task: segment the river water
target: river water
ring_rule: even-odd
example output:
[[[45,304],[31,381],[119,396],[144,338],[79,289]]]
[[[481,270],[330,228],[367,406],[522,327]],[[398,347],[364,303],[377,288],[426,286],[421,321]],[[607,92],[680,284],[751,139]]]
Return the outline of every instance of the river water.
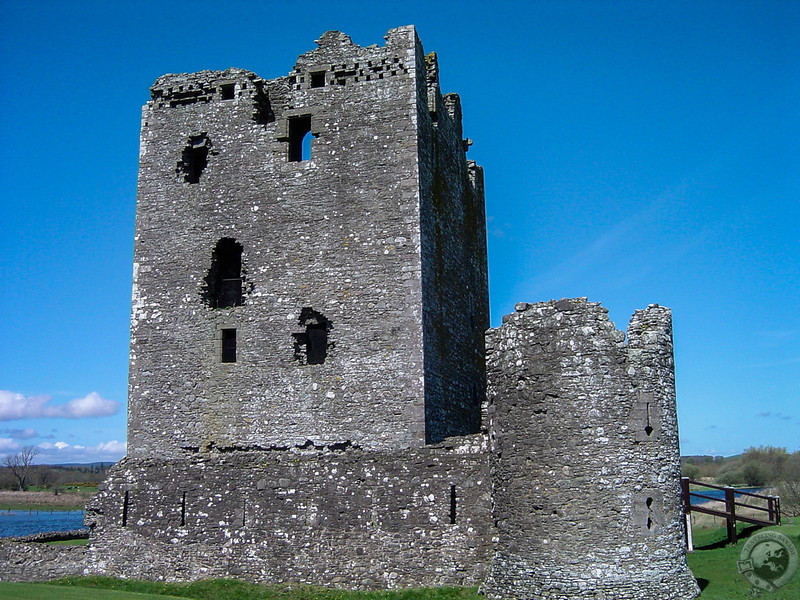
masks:
[[[693,490],[701,494],[715,498],[723,502],[725,498],[725,490],[705,489]],[[762,494],[764,490],[761,488],[737,488],[733,498],[740,500],[744,497],[739,492]],[[702,504],[711,501],[705,498],[699,498],[692,493],[691,498],[691,504],[693,505]],[[756,499],[751,499],[753,504],[756,504]]]
[[[0,537],[24,536],[43,532],[58,531],[69,531],[77,529],[87,529],[83,524],[84,510],[66,511],[44,511],[2,510],[0,514]]]

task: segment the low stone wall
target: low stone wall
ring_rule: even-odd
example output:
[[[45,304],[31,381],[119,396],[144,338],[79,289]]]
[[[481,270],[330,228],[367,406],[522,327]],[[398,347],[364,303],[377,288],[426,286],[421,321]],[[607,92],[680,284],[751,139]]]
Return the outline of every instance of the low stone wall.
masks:
[[[18,542],[31,542],[44,543],[48,542],[81,539],[88,539],[89,535],[89,530],[81,529],[76,530],[43,532],[25,536],[19,536],[4,538],[0,538],[7,541]]]
[[[8,539],[0,539],[0,581],[29,582],[41,582],[68,576],[84,575],[88,567],[88,546],[49,545],[42,543],[12,541]]]
[[[420,449],[384,452],[364,451],[357,448],[325,449],[306,448],[200,453],[178,460],[124,458],[111,472],[104,488],[87,507],[87,522],[93,528],[90,570],[106,575],[161,580],[190,580],[208,577],[235,577],[257,582],[295,582],[361,589],[452,585],[476,585],[482,581],[494,550],[489,456],[485,437],[479,434]]]

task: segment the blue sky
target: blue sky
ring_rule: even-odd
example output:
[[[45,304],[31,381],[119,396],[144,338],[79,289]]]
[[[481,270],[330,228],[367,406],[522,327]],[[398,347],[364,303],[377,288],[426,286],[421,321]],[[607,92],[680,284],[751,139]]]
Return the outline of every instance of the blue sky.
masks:
[[[344,2],[57,2],[9,0],[0,9],[0,183],[3,198],[0,219],[0,458],[24,445],[39,445],[41,462],[116,460],[124,454],[129,309],[140,109],[154,80],[163,73],[241,67],[267,78],[283,76],[324,31],[338,28],[360,45],[379,43],[391,27],[415,23],[426,50],[439,53],[442,90],[462,95],[465,134],[475,142],[468,156],[485,166],[493,325],[518,302],[584,296],[604,304],[621,330],[634,310],[655,302],[673,308],[682,453],[731,455],[756,444],[800,450],[800,41],[800,3],[793,1],[683,2],[675,1],[407,2],[401,3]]]

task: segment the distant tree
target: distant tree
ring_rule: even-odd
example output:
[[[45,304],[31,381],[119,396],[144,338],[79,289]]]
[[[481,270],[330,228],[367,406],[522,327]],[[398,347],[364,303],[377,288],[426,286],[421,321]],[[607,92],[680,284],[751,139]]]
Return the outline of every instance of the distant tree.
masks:
[[[741,472],[745,483],[749,486],[758,487],[762,487],[769,483],[772,478],[768,468],[763,463],[752,461],[747,461],[744,465]]]
[[[39,485],[43,488],[47,488],[51,485],[53,478],[53,473],[51,468],[47,465],[39,465],[36,471],[36,479]]]
[[[28,486],[28,480],[31,473],[33,461],[38,453],[38,448],[35,446],[24,446],[18,453],[6,457],[5,464],[9,469],[16,480],[20,491],[26,491]]]
[[[693,480],[699,479],[701,473],[700,469],[694,464],[688,463],[683,465],[681,470],[683,477],[687,477]]]
[[[717,484],[724,485],[733,485],[740,484],[744,483],[744,476],[741,470],[728,470],[721,473],[716,477]]]

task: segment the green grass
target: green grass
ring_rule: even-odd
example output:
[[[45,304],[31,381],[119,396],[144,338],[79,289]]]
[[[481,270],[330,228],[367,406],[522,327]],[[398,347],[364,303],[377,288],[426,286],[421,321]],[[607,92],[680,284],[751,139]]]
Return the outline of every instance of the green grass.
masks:
[[[84,510],[85,506],[85,501],[84,503],[61,506],[43,504],[29,503],[4,503],[0,504],[0,512],[5,511],[21,511],[25,512],[29,511],[46,512],[72,511],[79,510]]]
[[[53,545],[79,546],[88,545],[88,538],[84,538],[80,539],[58,540],[57,541],[45,542],[46,544]]]
[[[769,530],[778,531],[789,537],[800,550],[800,519],[785,519],[787,524],[775,527],[759,528],[740,526],[737,530],[739,538],[737,545],[727,545],[725,528],[711,529],[695,529],[694,534],[695,552],[688,555],[687,561],[702,590],[700,600],[734,600],[752,598],[750,591],[750,583],[737,571],[737,561],[744,545],[749,537],[758,531]],[[772,600],[795,600],[800,597],[800,571],[791,581],[774,593],[765,592],[763,597]]]
[[[126,580],[104,577],[71,577],[51,582],[57,585],[78,589],[92,588],[96,591],[108,589],[149,594],[159,594],[199,600],[215,600],[223,598],[227,600],[485,600],[476,593],[478,588],[436,588],[362,592],[340,590],[304,585],[260,585],[228,579],[203,580],[190,583],[172,583]],[[85,598],[103,598],[103,596],[87,596]],[[2,598],[2,585],[0,583],[0,598]]]
[[[14,583],[0,582],[0,599],[7,600],[52,600],[56,599],[61,600],[163,600],[175,597],[151,594],[146,594],[99,589],[88,590],[84,588],[67,588],[46,584]]]
[[[126,580],[104,577],[72,577],[55,581],[48,585],[0,583],[0,599],[40,600],[55,598],[66,600],[119,600],[179,598],[189,598],[199,600],[216,600],[222,598],[229,600],[481,600],[476,588],[435,588],[368,592],[348,591],[301,585],[258,585],[230,579],[203,580],[190,583],[172,583]],[[727,545],[725,528],[694,530],[695,553],[688,555],[688,564],[703,590],[699,600],[741,600],[752,598],[749,582],[737,571],[737,562],[743,546],[752,534],[763,529],[740,525],[738,530],[739,542],[735,545]],[[790,600],[800,598],[800,572],[789,583],[774,593],[765,594],[772,600]],[[800,519],[786,519],[787,524],[777,527],[763,528],[782,532],[800,548]]]

